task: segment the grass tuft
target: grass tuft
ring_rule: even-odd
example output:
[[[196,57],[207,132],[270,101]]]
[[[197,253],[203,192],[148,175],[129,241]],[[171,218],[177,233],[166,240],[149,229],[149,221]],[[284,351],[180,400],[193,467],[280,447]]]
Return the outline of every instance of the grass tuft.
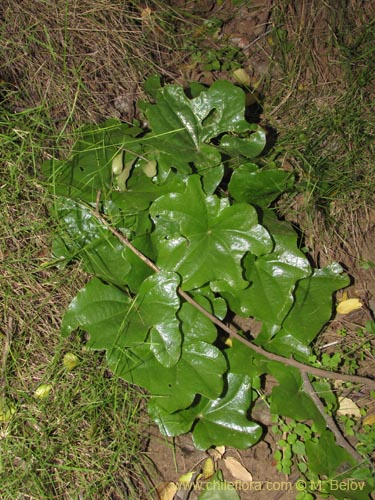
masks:
[[[184,21],[183,15],[173,8],[158,1],[151,1],[145,7],[133,0],[128,2],[101,0],[94,3],[84,0],[78,3],[67,0],[59,0],[53,3],[40,0],[20,2],[5,0],[0,8],[0,12],[3,22],[0,34],[2,45],[0,53],[1,78],[20,92],[13,99],[14,109],[18,111],[38,106],[46,113],[44,120],[53,122],[61,130],[71,123],[90,123],[112,116],[131,121],[134,114],[134,102],[142,93],[142,84],[146,77],[153,73],[159,73],[174,78],[182,54],[179,50],[179,38],[175,28]]]
[[[49,499],[94,498],[152,498],[149,467],[140,452],[145,446],[139,430],[140,406],[140,395],[126,384],[111,377],[103,366],[101,356],[86,353],[79,339],[63,342],[59,340],[60,317],[71,298],[87,278],[77,267],[59,271],[45,264],[49,261],[51,238],[50,220],[46,216],[47,195],[37,177],[38,170],[53,131],[41,118],[44,110],[39,107],[15,114],[6,109],[7,103],[3,102],[0,124],[0,145],[4,161],[0,164],[1,189],[0,217],[1,223],[0,254],[3,270],[0,280],[0,293],[2,301],[0,343],[0,478],[2,499],[23,498]],[[75,353],[81,362],[71,373],[63,366],[63,357],[66,352]],[[34,391],[43,384],[51,386],[51,392],[44,398],[37,398]],[[4,402],[12,411],[7,413]]]
[[[326,3],[297,2],[293,4],[281,1],[275,3],[271,19],[273,28],[269,40],[270,73],[265,76],[263,83],[263,92],[266,96],[264,117],[278,132],[277,146],[273,154],[283,166],[294,170],[297,180],[297,193],[291,198],[287,198],[282,209],[286,213],[295,212],[310,213],[311,219],[301,223],[310,229],[319,211],[326,226],[339,230],[344,235],[352,230],[347,220],[348,207],[355,217],[360,216],[367,207],[374,206],[375,199],[372,187],[374,180],[374,136],[375,122],[374,115],[375,97],[372,78],[375,68],[374,50],[375,44],[375,9],[368,4],[364,9],[362,3],[355,1],[334,8]]]
[[[0,168],[0,257],[2,268],[0,279],[1,312],[0,355],[0,487],[2,500],[21,498],[50,499],[153,498],[151,476],[153,469],[142,454],[145,444],[139,421],[144,412],[138,391],[110,375],[101,356],[86,353],[79,338],[61,342],[59,332],[61,317],[70,300],[88,278],[77,266],[57,270],[50,261],[52,230],[47,208],[51,200],[45,191],[39,171],[43,160],[53,157],[66,157],[81,124],[105,120],[109,115],[131,122],[135,114],[134,103],[142,92],[141,85],[147,75],[156,72],[174,78],[180,56],[176,26],[185,19],[174,9],[156,1],[142,7],[136,1],[126,2],[103,0],[94,3],[60,0],[56,2],[4,0],[0,7],[2,22],[0,30],[0,146],[2,153]],[[69,351],[80,359],[79,365],[70,373],[63,365],[64,356]],[[36,397],[35,391],[42,386],[52,388],[44,398]]]

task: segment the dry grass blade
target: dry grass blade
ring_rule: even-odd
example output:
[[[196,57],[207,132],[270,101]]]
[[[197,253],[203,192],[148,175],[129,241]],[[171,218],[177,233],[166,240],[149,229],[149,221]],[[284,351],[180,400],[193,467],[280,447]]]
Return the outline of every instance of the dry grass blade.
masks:
[[[177,67],[180,56],[178,49],[178,38],[174,35],[176,26],[184,18],[167,5],[158,6],[158,2],[150,2],[148,7],[143,7],[136,1],[124,2],[120,1],[100,0],[93,3],[87,0],[76,2],[68,0],[59,0],[55,2],[3,0],[1,8],[3,46],[0,53],[1,77],[25,93],[25,100],[15,104],[18,109],[48,103],[51,117],[57,122],[65,122],[73,117],[84,122],[97,121],[107,116],[116,116],[128,120],[134,116],[134,103],[141,93],[141,84],[148,75],[155,72],[175,76],[175,71],[171,69]]]
[[[146,446],[137,427],[140,413],[139,394],[121,381],[113,379],[103,366],[101,355],[87,357],[79,337],[64,345],[59,340],[60,319],[71,298],[87,278],[77,266],[58,271],[50,265],[51,229],[46,210],[49,201],[38,179],[42,160],[51,155],[58,156],[71,141],[70,134],[85,122],[101,121],[110,115],[130,122],[134,116],[134,104],[146,76],[154,72],[172,75],[170,68],[180,56],[172,22],[183,22],[183,18],[174,10],[156,2],[150,2],[147,8],[134,1],[126,2],[103,0],[96,2],[5,0],[0,5],[1,29],[0,60],[1,94],[0,145],[2,151],[0,205],[0,256],[1,260],[0,293],[3,307],[0,317],[4,325],[12,324],[12,334],[0,339],[1,391],[9,410],[0,424],[0,479],[2,499],[27,498],[152,498],[150,468],[145,466],[141,451]],[[70,373],[61,362],[66,350],[77,354],[81,365]],[[52,387],[50,394],[43,400],[34,399],[35,389],[46,384]]]

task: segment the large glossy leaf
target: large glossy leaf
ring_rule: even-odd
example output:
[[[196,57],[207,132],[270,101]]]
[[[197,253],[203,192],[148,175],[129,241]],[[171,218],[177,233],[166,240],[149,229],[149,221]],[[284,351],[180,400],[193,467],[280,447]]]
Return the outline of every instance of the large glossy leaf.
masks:
[[[130,266],[130,270],[125,279],[126,284],[133,293],[138,293],[141,285],[148,276],[152,275],[154,271],[130,249],[127,246],[122,253],[122,254],[126,261]],[[142,236],[138,236],[131,241],[132,245],[144,255],[148,257],[149,259],[154,260],[154,251],[149,234],[146,233]]]
[[[193,401],[197,393],[201,394],[209,398],[217,398],[223,390],[223,374],[227,369],[227,364],[224,356],[212,343],[216,337],[216,330],[208,319],[188,304],[184,303],[179,314],[179,318],[182,323],[183,341],[181,356],[178,362],[175,366],[167,368],[156,361],[150,352],[146,345],[140,345],[128,351],[122,352],[118,350],[111,352],[108,359],[110,366],[115,369],[117,374],[128,381],[144,387],[149,390],[153,397],[150,401],[150,412],[152,413],[155,405],[167,414],[188,407]]]
[[[203,398],[193,407],[171,414],[164,411],[156,404],[153,408],[153,417],[157,422],[162,432],[168,435],[176,435],[187,432],[193,427],[193,439],[197,449],[206,449],[214,445],[216,446],[223,445],[234,446],[241,449],[247,448],[253,445],[260,439],[262,432],[261,427],[257,424],[248,420],[247,412],[251,403],[251,381],[250,377],[228,374],[226,391],[223,396],[214,400]]]
[[[151,202],[164,194],[172,192],[184,192],[185,186],[181,177],[169,174],[167,178],[161,183],[156,182],[139,171],[141,169],[136,169],[134,173],[128,181],[126,191],[122,192],[113,192],[110,197],[106,202],[106,206],[111,209],[112,214],[115,206],[120,210],[124,216],[134,216],[150,207]]]
[[[220,148],[224,150],[228,154],[232,157],[241,156],[248,158],[254,158],[258,156],[263,150],[266,144],[266,135],[263,129],[259,127],[254,126],[254,133],[247,137],[238,137],[230,135],[225,135],[221,138],[220,143]]]
[[[202,158],[197,159],[194,165],[196,171],[202,176],[202,183],[205,193],[209,194],[213,194],[223,178],[224,172],[224,167],[221,155],[218,150],[203,143],[200,148]]]
[[[67,336],[75,330],[79,328],[85,330],[92,335],[95,340],[96,344],[93,348],[102,349],[109,348],[114,339],[121,335],[121,331],[128,312],[132,305],[132,300],[130,296],[118,288],[112,285],[108,285],[96,278],[92,278],[78,293],[70,304],[63,317],[61,328],[61,332],[63,336]]]
[[[203,183],[207,193],[212,193],[214,186],[218,184],[223,174],[222,166],[218,160],[217,148],[210,145],[212,139],[225,132],[249,132],[254,128],[245,119],[245,94],[240,88],[224,81],[217,81],[209,89],[201,90],[195,98],[189,99],[181,87],[174,85],[168,85],[155,92],[156,104],[143,104],[143,108],[148,119],[152,132],[145,137],[147,144],[153,145],[159,153],[161,162],[165,162],[183,169],[194,162],[203,175],[208,174],[212,177]],[[258,128],[255,137],[247,139],[253,148],[257,144],[255,157],[258,153],[259,143],[265,141],[265,133]],[[203,173],[202,168],[208,169]]]
[[[209,312],[211,313],[219,319],[222,319],[226,316],[228,309],[226,301],[221,297],[216,295],[208,286],[193,290],[190,294],[192,297]]]
[[[317,408],[308,394],[304,391],[301,375],[298,369],[277,362],[271,361],[265,357],[258,354],[233,338],[231,348],[225,351],[228,360],[229,368],[229,372],[242,376],[257,377],[265,373],[268,373],[278,380],[278,385],[274,386],[272,391],[271,406],[271,410],[273,414],[280,415],[298,420],[313,420],[318,429],[322,431],[325,429],[325,422]]]
[[[61,263],[68,262],[74,258],[81,260],[86,271],[120,286],[125,285],[131,266],[124,253],[125,247],[109,230],[101,226],[90,210],[86,205],[64,197],[58,197],[55,201],[55,213],[60,222],[60,234],[54,237],[53,252],[55,258],[60,259]]]
[[[90,126],[82,130],[80,138],[73,147],[73,154],[70,160],[64,161],[52,160],[44,163],[43,168],[45,174],[53,185],[53,193],[59,195],[94,203],[98,190],[107,191],[112,187],[112,158],[128,143],[128,154],[136,157],[140,151],[140,146],[134,136],[138,135],[142,130],[136,127],[131,127],[114,119],[110,119],[100,125]]]
[[[237,340],[236,338],[231,339],[232,346],[224,351],[227,358],[230,373],[251,377],[254,381],[256,377],[268,372],[268,366],[269,360],[263,356],[258,354],[247,346]]]
[[[236,201],[242,202],[246,202],[257,205],[262,207],[266,207],[289,188],[291,183],[290,178],[290,173],[281,170],[273,169],[261,169],[257,166],[251,163],[246,163],[235,169],[232,176],[228,187],[231,195]]]
[[[136,298],[132,300],[122,291],[111,285],[107,285],[97,279],[93,279],[80,291],[69,307],[63,318],[62,329],[63,335],[67,335],[73,330],[79,327],[87,331],[90,335],[88,346],[93,349],[106,349],[110,359],[115,351],[118,356],[124,355],[127,348],[136,347],[145,344],[148,351],[152,353],[157,362],[166,367],[174,366],[180,358],[182,342],[178,319],[176,313],[180,306],[179,299],[177,295],[178,277],[172,273],[163,272],[149,277],[144,281]]]
[[[306,443],[306,449],[309,460],[309,465],[311,469],[311,472],[319,474],[323,472],[328,478],[333,478],[337,473],[340,465],[346,462],[350,464],[353,460],[347,451],[336,445],[334,437],[331,431],[327,430],[322,434],[318,443],[310,441]],[[326,451],[322,456],[321,452],[323,443]]]
[[[193,439],[197,448],[206,449],[213,445],[233,446],[240,449],[245,449],[257,443],[261,437],[262,433],[262,428],[254,422],[252,422],[246,417],[251,403],[251,381],[250,377],[243,377],[229,373],[227,377],[228,388],[224,396],[213,401],[202,401],[198,415],[198,421],[195,426],[193,432]]]
[[[268,233],[258,222],[256,211],[250,205],[240,204],[230,206],[227,200],[205,195],[198,176],[191,176],[187,184],[186,191],[182,194],[171,194],[163,196],[153,203],[150,212],[157,229],[155,246],[160,240],[157,263],[160,267],[178,272],[182,277],[182,288],[187,289],[197,288],[210,282],[215,290],[225,289],[229,286],[240,289],[248,285],[242,276],[241,259],[248,250],[257,255],[271,251],[272,241]]]
[[[321,484],[321,493],[332,494],[335,498],[345,500],[369,500],[371,494],[374,490],[374,479],[373,472],[369,466],[365,463],[358,465],[350,454],[344,449],[336,444],[334,436],[331,431],[325,429],[316,443],[310,440],[306,442],[306,452],[308,460],[309,471],[325,479]]]
[[[297,420],[312,420],[321,433],[325,428],[326,424],[321,414],[309,395],[305,392],[301,375],[298,369],[278,363],[273,362],[268,364],[269,372],[277,379],[279,384],[273,387],[271,403],[271,412],[276,415],[280,415]]]
[[[308,261],[304,254],[299,249],[297,243],[297,235],[290,225],[277,219],[271,212],[265,212],[263,216],[263,223],[271,235],[275,243],[273,251],[257,258],[253,255],[246,256],[244,260],[245,275],[250,284],[247,289],[233,292],[227,296],[231,306],[237,313],[243,316],[252,316],[257,319],[275,325],[281,325],[283,321],[293,304],[294,300],[293,292],[297,281],[310,275],[312,271]]]
[[[295,292],[295,300],[293,306],[281,327],[276,334],[271,324],[265,326],[262,332],[257,338],[257,342],[267,349],[285,356],[301,355],[305,360],[309,353],[308,347],[332,315],[332,295],[335,291],[348,285],[350,280],[347,275],[342,274],[342,268],[337,263],[325,268],[316,270],[311,276],[298,281]]]

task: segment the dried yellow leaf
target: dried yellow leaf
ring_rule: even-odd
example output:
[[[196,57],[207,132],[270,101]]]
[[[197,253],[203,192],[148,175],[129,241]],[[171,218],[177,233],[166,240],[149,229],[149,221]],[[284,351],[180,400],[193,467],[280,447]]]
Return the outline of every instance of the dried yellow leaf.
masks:
[[[204,463],[203,466],[202,470],[204,479],[206,479],[214,475],[215,471],[214,460],[213,462],[212,458],[207,458]]]
[[[233,343],[231,338],[228,337],[225,341],[225,345],[229,347],[232,347]]]
[[[50,384],[42,384],[35,390],[34,395],[34,397],[38,399],[46,399],[51,391],[52,389],[52,385]]]
[[[348,292],[346,289],[344,292],[343,290],[342,296],[339,301],[340,302],[341,302],[348,299]]]
[[[245,86],[250,86],[250,77],[248,73],[242,68],[240,68],[233,71],[233,75],[237,81],[241,84]]]
[[[343,397],[339,397],[339,409],[337,410],[337,414],[340,415],[351,415],[355,417],[360,418],[361,416],[360,410],[358,406],[351,399]]]
[[[73,353],[72,353],[69,352],[64,355],[63,362],[64,367],[69,371],[72,371],[79,363],[79,358]]]
[[[219,446],[221,447],[213,448],[208,450],[208,453],[213,460],[216,461],[220,460],[222,459],[225,452],[225,447],[223,446]]]
[[[372,414],[368,414],[363,420],[363,425],[374,425],[375,423],[375,413],[370,413]]]
[[[1,397],[0,398],[0,422],[9,422],[16,411],[16,409],[14,405],[5,398]]]
[[[235,479],[245,482],[251,482],[253,479],[252,474],[236,459],[232,457],[225,457],[224,460],[225,465],[228,470]]]
[[[349,299],[341,301],[337,306],[337,313],[342,314],[348,314],[353,311],[361,308],[362,304],[358,298],[352,298],[354,299]]]
[[[174,497],[178,490],[177,485],[173,482],[169,482],[165,483],[161,483],[157,488],[158,498],[161,500],[173,500]]]
[[[187,484],[191,482],[194,475],[194,472],[190,471],[191,472],[186,473],[179,477],[178,482],[181,483],[185,483]]]
[[[151,8],[150,7],[146,7],[141,9],[141,16],[142,20],[147,20],[151,18],[153,13]]]

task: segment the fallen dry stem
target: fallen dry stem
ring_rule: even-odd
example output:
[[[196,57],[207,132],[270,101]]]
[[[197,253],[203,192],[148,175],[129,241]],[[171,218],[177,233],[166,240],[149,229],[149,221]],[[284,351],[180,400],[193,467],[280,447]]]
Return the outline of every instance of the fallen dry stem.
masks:
[[[299,369],[303,373],[308,373],[316,376],[362,384],[368,386],[370,390],[375,390],[375,380],[360,376],[345,374],[329,371],[311,366],[297,361],[292,358],[286,358],[277,354],[269,352],[245,338],[239,334],[205,309],[199,304],[187,293],[178,287],[178,292],[181,297],[197,309],[231,337],[236,339],[254,351],[258,354],[262,355],[272,361],[276,361]],[[157,273],[162,270],[158,267],[132,244],[122,233],[110,225],[106,218],[101,215],[99,211],[99,204],[101,193],[97,192],[96,207],[92,212],[96,219],[104,226],[126,246],[132,251],[147,265]]]

